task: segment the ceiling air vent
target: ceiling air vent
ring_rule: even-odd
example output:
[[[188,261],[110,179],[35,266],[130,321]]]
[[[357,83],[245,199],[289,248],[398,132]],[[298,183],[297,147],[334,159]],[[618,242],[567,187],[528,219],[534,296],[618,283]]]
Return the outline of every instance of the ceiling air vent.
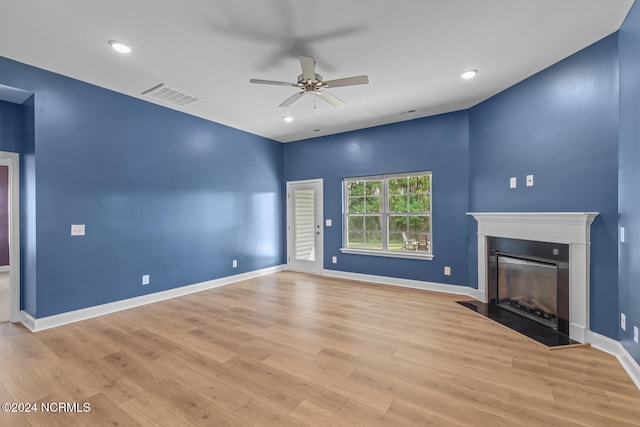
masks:
[[[143,92],[142,94],[174,105],[183,106],[199,101],[199,98],[194,97],[169,87],[162,83]]]

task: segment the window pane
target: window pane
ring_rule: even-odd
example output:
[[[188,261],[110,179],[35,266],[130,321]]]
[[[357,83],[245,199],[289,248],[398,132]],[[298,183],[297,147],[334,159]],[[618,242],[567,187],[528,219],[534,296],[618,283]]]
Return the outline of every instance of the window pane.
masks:
[[[403,195],[401,196],[389,196],[389,213],[404,213],[408,212],[408,196]]]
[[[402,234],[399,232],[390,232],[389,235],[388,249],[391,250],[403,250],[404,248],[404,240]]]
[[[348,199],[347,213],[364,213],[364,205],[365,201],[364,197],[356,197],[352,198]]]
[[[389,219],[389,231],[394,232],[407,232],[408,230],[407,221],[407,217],[405,216],[390,216]]]
[[[382,196],[382,192],[383,186],[382,181],[366,181],[366,195],[369,196]]]
[[[365,208],[367,213],[381,213],[382,211],[382,197],[367,197],[366,200]]]
[[[408,178],[396,178],[392,179],[389,179],[389,183],[388,188],[389,194],[406,194],[407,192]]]
[[[380,232],[382,228],[381,223],[381,216],[367,216],[364,218],[365,224],[365,230],[368,231],[375,231]]]
[[[368,249],[382,249],[382,236],[381,232],[366,231],[365,234],[365,243],[364,247]]]
[[[347,247],[354,248],[360,248],[364,247],[364,232],[360,231],[349,231],[348,236],[348,238]]]
[[[419,193],[430,192],[431,188],[430,181],[430,176],[426,175],[421,176],[415,176],[409,178],[409,193]]]
[[[354,231],[364,231],[364,217],[362,216],[349,216],[348,219],[348,230],[349,232]]]
[[[410,234],[414,235],[420,233],[430,233],[430,218],[427,216],[409,216],[409,230]]]
[[[362,196],[364,195],[364,181],[348,181],[346,187],[346,189],[347,197]]]
[[[294,193],[295,243],[295,259],[300,260],[315,261],[315,231],[314,226],[315,218],[314,199],[315,191],[312,189],[296,189]]]
[[[426,213],[430,212],[430,194],[410,194],[409,197],[409,212],[414,213]]]
[[[389,216],[389,231],[388,250],[413,250],[414,246],[409,236],[408,229],[408,216],[403,215],[401,216]]]

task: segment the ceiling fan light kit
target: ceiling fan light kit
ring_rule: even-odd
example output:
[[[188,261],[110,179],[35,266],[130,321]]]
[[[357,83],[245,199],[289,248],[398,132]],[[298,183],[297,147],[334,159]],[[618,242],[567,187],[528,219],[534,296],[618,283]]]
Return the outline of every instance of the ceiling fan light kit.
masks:
[[[307,56],[301,56],[300,61],[302,70],[302,74],[298,75],[296,83],[292,83],[276,81],[256,79],[250,79],[250,83],[273,85],[296,87],[299,91],[288,98],[279,105],[281,107],[288,107],[307,93],[313,94],[336,108],[344,104],[343,101],[326,91],[326,88],[331,88],[365,84],[369,83],[368,76],[364,75],[324,81],[321,75],[315,72],[315,59]]]

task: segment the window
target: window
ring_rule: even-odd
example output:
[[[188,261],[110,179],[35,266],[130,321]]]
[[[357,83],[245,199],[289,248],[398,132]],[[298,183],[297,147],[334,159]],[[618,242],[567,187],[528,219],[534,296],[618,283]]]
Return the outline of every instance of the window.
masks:
[[[432,251],[431,238],[431,172],[418,172],[416,173],[348,178],[344,178],[344,189],[343,252],[365,253],[407,257],[431,258]]]

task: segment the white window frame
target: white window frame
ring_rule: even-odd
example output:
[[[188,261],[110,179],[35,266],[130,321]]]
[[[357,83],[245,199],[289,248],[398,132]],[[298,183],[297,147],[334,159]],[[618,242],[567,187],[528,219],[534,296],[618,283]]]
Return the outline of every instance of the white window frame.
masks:
[[[421,171],[418,172],[378,175],[355,177],[347,177],[343,179],[342,188],[343,195],[342,199],[342,227],[343,237],[342,248],[339,250],[344,253],[401,258],[406,258],[426,260],[431,260],[434,258],[433,233],[433,175],[431,171]],[[430,211],[428,215],[430,223],[429,230],[430,251],[426,252],[411,250],[388,250],[389,226],[389,218],[394,215],[389,212],[389,208],[388,179],[407,178],[415,176],[423,176],[429,175],[431,179],[431,186],[429,194],[431,197]],[[346,188],[347,184],[356,181],[382,181],[383,187],[382,195],[383,197],[381,214],[376,214],[382,216],[381,232],[382,234],[382,249],[372,249],[348,248],[348,215],[347,211],[348,201],[348,196]],[[425,216],[423,213],[415,216]]]

